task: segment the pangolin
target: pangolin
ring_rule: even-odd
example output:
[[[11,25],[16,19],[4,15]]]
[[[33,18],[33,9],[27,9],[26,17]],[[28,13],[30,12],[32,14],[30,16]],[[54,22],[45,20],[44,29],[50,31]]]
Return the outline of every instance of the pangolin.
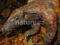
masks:
[[[25,21],[34,21],[41,18],[43,21],[44,26],[46,29],[46,34],[44,38],[44,40],[46,44],[47,45],[50,43],[51,43],[51,42],[54,37],[56,33],[57,29],[56,24],[57,26],[56,19],[56,14],[55,9],[56,9],[53,3],[52,4],[52,0],[34,0],[28,4],[13,11],[11,15],[3,26],[1,30],[0,31],[5,32],[10,31],[17,27],[18,26],[24,25],[25,24],[20,24],[19,22],[23,21],[21,22],[23,23]],[[27,37],[31,35],[33,35],[38,32],[40,27],[40,23],[38,22],[34,24],[33,23],[33,28],[25,32],[24,35],[25,40],[27,40]],[[17,21],[18,23],[16,23]],[[17,29],[17,31],[18,31],[18,30]]]

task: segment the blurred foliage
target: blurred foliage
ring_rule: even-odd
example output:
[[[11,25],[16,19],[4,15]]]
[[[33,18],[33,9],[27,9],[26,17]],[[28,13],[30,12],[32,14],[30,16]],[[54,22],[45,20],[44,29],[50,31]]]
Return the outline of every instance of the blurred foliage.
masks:
[[[34,0],[28,0],[28,3],[32,2]]]
[[[3,0],[0,0],[0,9],[1,9],[5,8],[5,4],[4,4]]]
[[[13,11],[14,10],[17,8],[18,8],[28,3],[26,2],[29,0],[0,0],[0,24],[2,24],[6,23],[5,22]],[[1,25],[0,26],[1,28]]]
[[[60,43],[60,39],[58,39],[58,43]]]
[[[34,45],[32,41],[32,40],[31,38],[28,42],[28,45]]]
[[[18,7],[22,6],[27,3],[27,0],[25,0],[25,3],[24,0],[20,1],[22,0],[0,0],[0,9],[9,8],[7,7],[13,6]],[[23,4],[23,2],[24,2],[24,3]]]

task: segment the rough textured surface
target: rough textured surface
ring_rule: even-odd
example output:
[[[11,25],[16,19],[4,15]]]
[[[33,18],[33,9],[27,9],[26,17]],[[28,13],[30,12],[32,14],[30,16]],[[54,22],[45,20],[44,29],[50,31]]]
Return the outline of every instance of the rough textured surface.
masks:
[[[18,19],[19,21],[18,22],[20,21],[20,19],[22,20],[22,18],[19,18],[20,15],[22,15],[24,17],[23,15],[25,12],[28,13],[28,14],[25,14],[25,15],[28,15],[30,17],[29,14],[33,15],[34,14],[39,16],[39,18],[42,18],[44,22],[44,26],[46,28],[46,35],[44,36],[45,38],[43,38],[45,42],[46,41],[47,44],[51,42],[51,41],[55,35],[56,32],[56,19],[55,19],[56,17],[55,7],[54,6],[53,3],[50,2],[50,3],[48,3],[46,1],[41,0],[41,2],[40,1],[38,2],[38,1],[34,1],[34,2],[32,2],[29,4],[28,5],[24,6],[23,7],[19,8],[12,13],[7,22],[5,25],[7,26],[7,29],[5,28],[5,26],[3,27],[3,29],[5,31],[7,30],[9,31],[10,29],[16,28],[13,25],[9,25],[9,22],[10,24],[13,24],[13,22],[11,23],[10,22],[12,19],[14,19],[13,21],[17,21],[17,20],[15,20],[15,19]],[[34,31],[29,31],[28,29],[27,33],[29,33],[29,35],[28,36],[32,35],[32,34],[35,34],[35,33],[33,33],[35,31],[36,33],[38,30],[37,31],[35,30]],[[30,19],[30,21],[33,19],[33,20],[37,18],[34,18],[32,17],[32,19]],[[23,18],[23,20],[25,20],[26,21],[26,19],[25,18]],[[27,18],[27,20],[29,20],[29,18]],[[38,29],[39,29],[39,26],[38,26]],[[22,12],[21,14],[20,12]],[[33,26],[34,27],[33,30],[35,27]],[[30,34],[29,32],[31,32]],[[27,37],[26,35],[25,37]],[[19,16],[16,15],[19,15]],[[18,18],[15,18],[18,17]],[[31,5],[31,4],[33,4]],[[51,33],[53,33],[51,34]],[[52,35],[52,34],[54,34]],[[47,10],[46,10],[47,9]],[[6,24],[7,24],[7,25]],[[15,24],[14,24],[15,25]],[[17,26],[16,26],[17,27]],[[26,33],[26,32],[25,32]],[[27,35],[27,34],[26,34]],[[42,39],[42,38],[41,39]]]

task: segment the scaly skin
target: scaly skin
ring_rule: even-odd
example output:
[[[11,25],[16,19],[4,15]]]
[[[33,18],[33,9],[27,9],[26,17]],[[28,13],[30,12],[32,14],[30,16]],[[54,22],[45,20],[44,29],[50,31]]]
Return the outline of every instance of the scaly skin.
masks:
[[[48,45],[50,42],[51,44],[51,42],[54,37],[56,33],[57,28],[56,27],[56,15],[55,8],[52,2],[48,2],[48,0],[37,0],[39,1],[35,0],[30,3],[22,7],[15,10],[8,19],[7,22],[6,22],[1,30],[3,32],[5,32],[13,30],[13,28],[14,28],[20,25],[21,27],[21,24],[17,24],[16,22],[23,21],[33,21],[40,18],[44,21],[44,26],[46,29],[46,34],[44,40],[46,43],[46,45]],[[40,27],[40,23],[39,22],[35,24],[32,25],[34,26],[33,29],[29,30],[28,31],[24,33],[25,38],[27,41],[27,37],[34,34],[38,32]],[[27,14],[27,18],[26,16]],[[22,25],[23,25],[23,24],[22,23]],[[39,25],[38,26],[38,24],[39,24]]]

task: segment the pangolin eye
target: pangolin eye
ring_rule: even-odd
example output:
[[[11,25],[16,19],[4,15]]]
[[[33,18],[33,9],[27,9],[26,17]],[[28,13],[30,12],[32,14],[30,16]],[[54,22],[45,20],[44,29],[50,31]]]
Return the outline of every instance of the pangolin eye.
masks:
[[[16,17],[16,21],[17,20],[20,18]]]
[[[31,17],[32,16],[34,18],[38,18],[38,15],[36,13],[32,13]]]

